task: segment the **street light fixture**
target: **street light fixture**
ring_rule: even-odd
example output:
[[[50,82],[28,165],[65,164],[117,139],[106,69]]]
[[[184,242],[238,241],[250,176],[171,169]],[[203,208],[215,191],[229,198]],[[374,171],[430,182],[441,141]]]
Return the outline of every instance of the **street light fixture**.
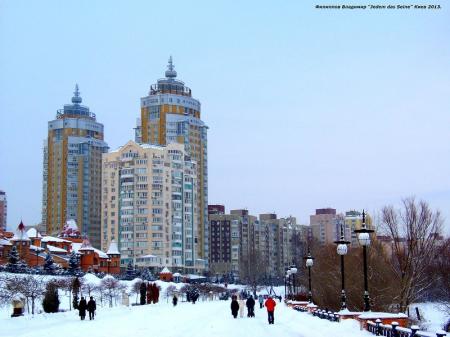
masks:
[[[367,269],[367,248],[370,244],[370,233],[374,233],[374,230],[368,229],[365,222],[365,213],[363,209],[362,218],[362,224],[361,229],[353,231],[358,234],[358,240],[360,244],[363,248],[363,258],[364,280],[364,311],[370,311],[370,300],[368,288]]]
[[[308,249],[308,255],[305,257],[304,258],[306,261],[306,266],[308,269],[309,288],[308,301],[309,303],[313,303],[312,295],[311,276],[311,268],[313,265],[313,261],[314,259],[311,254],[309,248]]]
[[[340,240],[333,242],[338,245],[337,246],[337,254],[340,255],[341,263],[341,310],[343,310],[347,308],[346,303],[345,282],[344,265],[344,257],[347,253],[347,245],[351,243],[350,242],[345,240],[344,230],[344,226],[342,222],[342,220],[340,224],[341,230],[341,235]]]

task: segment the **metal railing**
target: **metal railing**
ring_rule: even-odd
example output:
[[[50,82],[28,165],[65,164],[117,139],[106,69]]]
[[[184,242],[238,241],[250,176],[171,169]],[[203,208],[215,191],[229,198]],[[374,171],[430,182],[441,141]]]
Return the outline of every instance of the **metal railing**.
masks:
[[[313,316],[318,317],[322,319],[326,319],[333,322],[338,322],[340,321],[340,317],[337,313],[321,309],[318,309],[312,312],[312,314]]]
[[[411,328],[407,328],[399,327],[397,322],[393,322],[390,324],[382,324],[380,319],[378,319],[374,322],[372,321],[368,321],[367,328],[368,331],[377,336],[396,337],[435,337],[433,336],[442,337],[447,336],[446,332],[442,331],[437,331],[435,334],[430,332],[423,331],[419,331],[419,327],[415,325],[411,326]]]

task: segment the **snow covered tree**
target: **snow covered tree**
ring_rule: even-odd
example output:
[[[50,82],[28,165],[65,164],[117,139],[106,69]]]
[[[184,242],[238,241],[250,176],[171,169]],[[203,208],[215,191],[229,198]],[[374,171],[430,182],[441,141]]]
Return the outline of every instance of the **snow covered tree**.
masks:
[[[125,287],[116,279],[112,276],[110,275],[106,275],[101,281],[101,287],[104,289],[105,293],[109,300],[109,306],[112,307],[113,305],[113,300],[115,301],[121,292]]]
[[[142,271],[141,276],[141,277],[143,280],[150,281],[154,281],[155,279],[154,277],[148,268],[146,268]]]
[[[76,275],[79,271],[79,259],[75,251],[72,250],[72,251],[70,254],[68,265],[68,270],[71,275]]]
[[[53,258],[50,252],[49,251],[46,255],[44,263],[43,268],[47,273],[52,274],[53,274],[56,268],[56,266],[53,260]]]
[[[46,290],[42,304],[43,308],[46,313],[53,313],[58,312],[60,303],[58,295],[58,288],[56,283],[51,281],[49,282],[48,282],[46,286]]]
[[[132,261],[130,261],[127,266],[126,273],[126,278],[127,280],[131,280],[135,278],[136,274],[135,270],[131,262]]]
[[[20,259],[19,254],[15,245],[13,245],[9,253],[8,257],[8,261],[10,266],[14,266],[12,265],[18,266]]]

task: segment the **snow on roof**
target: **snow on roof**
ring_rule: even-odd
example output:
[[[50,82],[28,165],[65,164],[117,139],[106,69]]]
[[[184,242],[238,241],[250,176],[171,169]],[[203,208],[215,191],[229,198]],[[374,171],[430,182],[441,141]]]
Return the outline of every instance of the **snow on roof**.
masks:
[[[48,236],[44,236],[41,241],[42,242],[65,242],[70,243],[71,241],[63,239],[56,237]]]
[[[161,270],[160,274],[170,274],[171,273],[169,269],[166,267],[164,267],[162,271]]]
[[[44,251],[44,248],[39,247],[34,245],[30,245],[30,249],[34,251],[38,251],[40,252]]]
[[[0,238],[0,245],[3,246],[7,246],[12,245],[10,241],[2,238]]]
[[[81,251],[91,250],[98,254],[100,258],[103,258],[108,259],[109,257],[107,254],[102,251],[91,246],[87,248],[83,248],[83,243],[72,243],[72,251],[76,252],[77,254],[80,250]]]
[[[87,238],[85,238],[82,243],[80,248],[78,249],[81,250],[94,250],[93,246],[91,244]]]
[[[10,240],[15,241],[30,241],[26,231],[25,232],[25,227],[22,221],[21,221],[17,228],[14,237]]]
[[[146,255],[140,256],[140,258],[157,258],[158,256],[150,254]]]
[[[100,250],[95,248],[93,248],[95,252],[99,255],[99,257],[108,259],[110,257],[107,254]]]
[[[68,251],[64,249],[50,245],[47,245],[48,250],[52,253],[68,253]]]
[[[30,228],[27,232],[28,237],[36,238],[36,237],[40,238],[42,237],[38,231],[34,228]]]
[[[180,277],[181,275],[181,274],[177,272],[172,275],[175,277]]]
[[[118,247],[116,242],[114,241],[116,240],[112,240],[110,244],[109,248],[106,254],[111,255],[120,255],[120,252],[118,251]]]
[[[78,251],[81,247],[81,243],[74,243],[74,242],[71,244],[72,250],[73,251],[77,253]]]
[[[198,275],[193,274],[190,274],[186,276],[191,280],[197,279],[201,279],[206,278],[206,277]]]

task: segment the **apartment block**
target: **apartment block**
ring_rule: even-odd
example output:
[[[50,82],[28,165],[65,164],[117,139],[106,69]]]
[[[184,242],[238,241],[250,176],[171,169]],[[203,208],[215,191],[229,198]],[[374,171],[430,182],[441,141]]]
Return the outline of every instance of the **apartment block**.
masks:
[[[121,254],[121,265],[125,266],[130,262],[135,266],[156,268],[167,267],[182,271],[202,271],[206,266],[196,253],[198,244],[197,177],[197,163],[187,155],[183,144],[173,143],[163,146],[137,143],[130,141],[117,150],[103,155],[102,190],[102,248],[106,249],[112,240],[116,240]]]

